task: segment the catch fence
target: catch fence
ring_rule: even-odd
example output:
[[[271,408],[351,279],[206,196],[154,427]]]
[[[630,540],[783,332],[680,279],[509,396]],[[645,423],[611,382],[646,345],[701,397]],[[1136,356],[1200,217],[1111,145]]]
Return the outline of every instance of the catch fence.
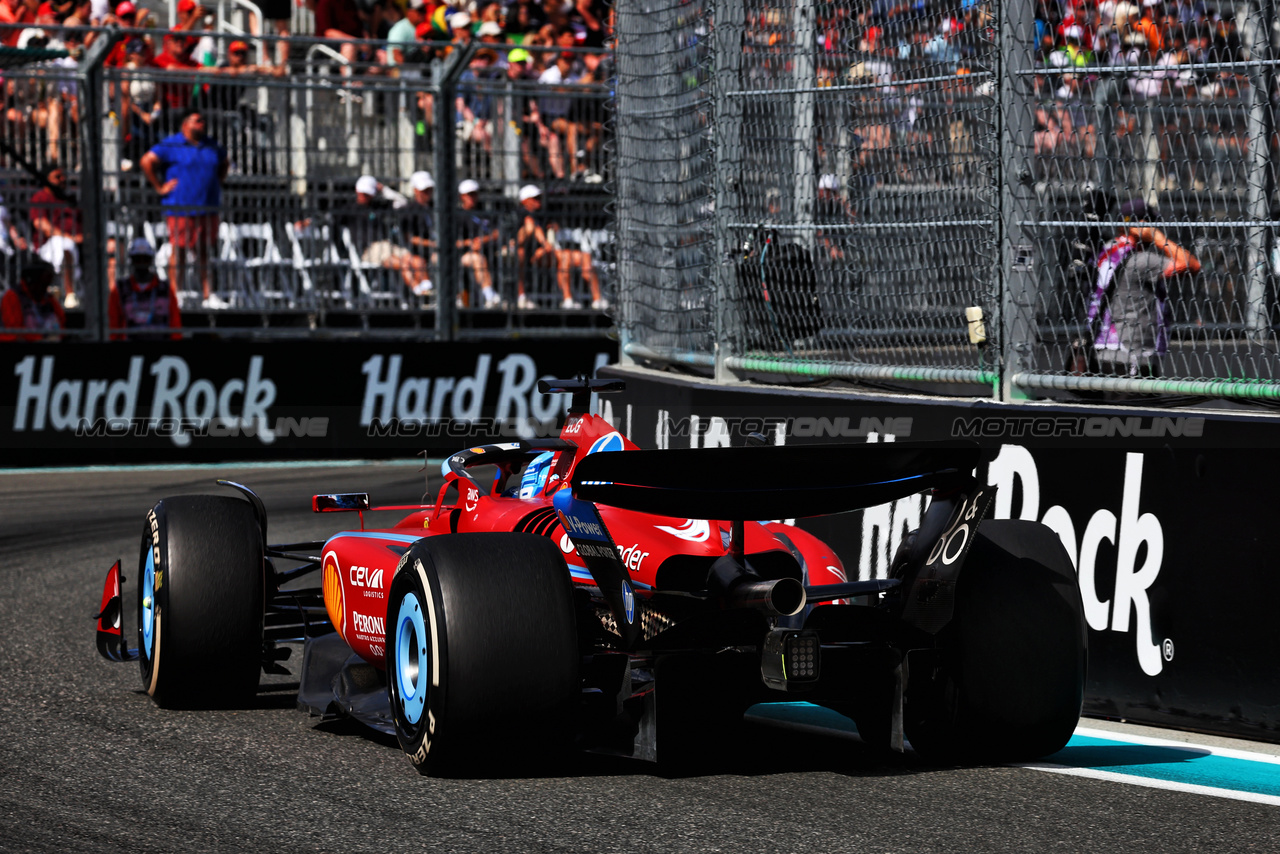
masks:
[[[707,0],[618,10],[616,131],[619,321],[624,353],[636,360],[696,367],[726,380],[744,377],[842,379],[1001,397],[1149,394],[1270,398],[1280,397],[1276,332],[1277,239],[1275,104],[1276,12],[1271,4],[1235,3],[1215,11],[1183,4],[1071,4],[964,0],[920,5],[800,0]]]

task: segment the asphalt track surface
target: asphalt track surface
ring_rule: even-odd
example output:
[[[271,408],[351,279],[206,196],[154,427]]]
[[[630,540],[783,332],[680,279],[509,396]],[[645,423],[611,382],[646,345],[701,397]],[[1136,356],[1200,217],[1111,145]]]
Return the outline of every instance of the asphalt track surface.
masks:
[[[321,538],[332,531],[333,518],[310,513],[310,495],[317,491],[369,491],[377,504],[417,501],[422,478],[411,465],[367,465],[358,467],[248,468],[0,474],[0,544],[2,548],[0,742],[0,851],[390,851],[787,852],[1068,851],[1073,852],[1274,851],[1280,848],[1280,807],[1011,767],[937,768],[906,757],[879,757],[853,738],[756,724],[737,761],[675,777],[631,761],[587,756],[553,775],[502,779],[436,779],[419,777],[395,745],[349,725],[321,725],[296,709],[286,681],[262,691],[253,708],[204,712],[160,711],[141,690],[137,664],[111,665],[95,655],[92,620],[108,565],[123,556],[131,583],[144,510],[165,494],[220,491],[211,484],[218,475],[252,484],[266,500],[273,541]]]

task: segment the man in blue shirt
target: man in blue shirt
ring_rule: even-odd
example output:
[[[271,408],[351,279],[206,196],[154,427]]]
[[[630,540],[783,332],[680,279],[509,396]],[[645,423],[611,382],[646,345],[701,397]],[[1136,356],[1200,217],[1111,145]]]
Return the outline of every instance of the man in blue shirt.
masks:
[[[211,292],[208,260],[210,248],[214,246],[218,235],[222,183],[228,171],[228,159],[223,147],[207,136],[204,118],[199,110],[191,110],[185,115],[179,132],[163,140],[144,155],[140,163],[144,175],[163,200],[172,251],[169,267],[170,286],[176,291],[181,289],[180,271],[185,272],[188,248],[194,250],[205,308],[225,308],[229,305]]]

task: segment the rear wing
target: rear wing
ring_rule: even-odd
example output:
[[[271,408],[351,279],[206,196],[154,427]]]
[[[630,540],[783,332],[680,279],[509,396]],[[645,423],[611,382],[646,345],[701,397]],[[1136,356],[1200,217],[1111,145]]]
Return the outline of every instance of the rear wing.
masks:
[[[816,516],[866,508],[932,489],[964,486],[982,457],[978,445],[965,442],[922,442],[843,445],[777,446],[594,453],[578,462],[571,480],[574,498],[641,512],[695,519],[760,519]]]

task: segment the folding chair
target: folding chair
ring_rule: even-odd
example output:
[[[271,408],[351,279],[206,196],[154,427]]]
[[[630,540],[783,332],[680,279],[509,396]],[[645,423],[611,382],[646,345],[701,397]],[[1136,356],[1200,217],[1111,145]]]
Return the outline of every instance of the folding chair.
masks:
[[[402,276],[398,271],[386,268],[379,264],[366,263],[361,257],[353,240],[349,228],[343,227],[341,237],[360,293],[360,301],[373,309],[382,306],[408,308]]]
[[[293,264],[284,260],[275,242],[272,226],[268,223],[229,224],[230,255],[237,267],[244,286],[242,292],[248,305],[260,308],[291,308],[294,301],[294,291],[292,279]]]
[[[353,307],[353,275],[351,262],[341,254],[332,240],[329,225],[315,225],[299,228],[293,223],[286,222],[285,231],[290,247],[293,267],[301,286],[298,301],[317,308],[320,302],[338,303],[347,308]]]

